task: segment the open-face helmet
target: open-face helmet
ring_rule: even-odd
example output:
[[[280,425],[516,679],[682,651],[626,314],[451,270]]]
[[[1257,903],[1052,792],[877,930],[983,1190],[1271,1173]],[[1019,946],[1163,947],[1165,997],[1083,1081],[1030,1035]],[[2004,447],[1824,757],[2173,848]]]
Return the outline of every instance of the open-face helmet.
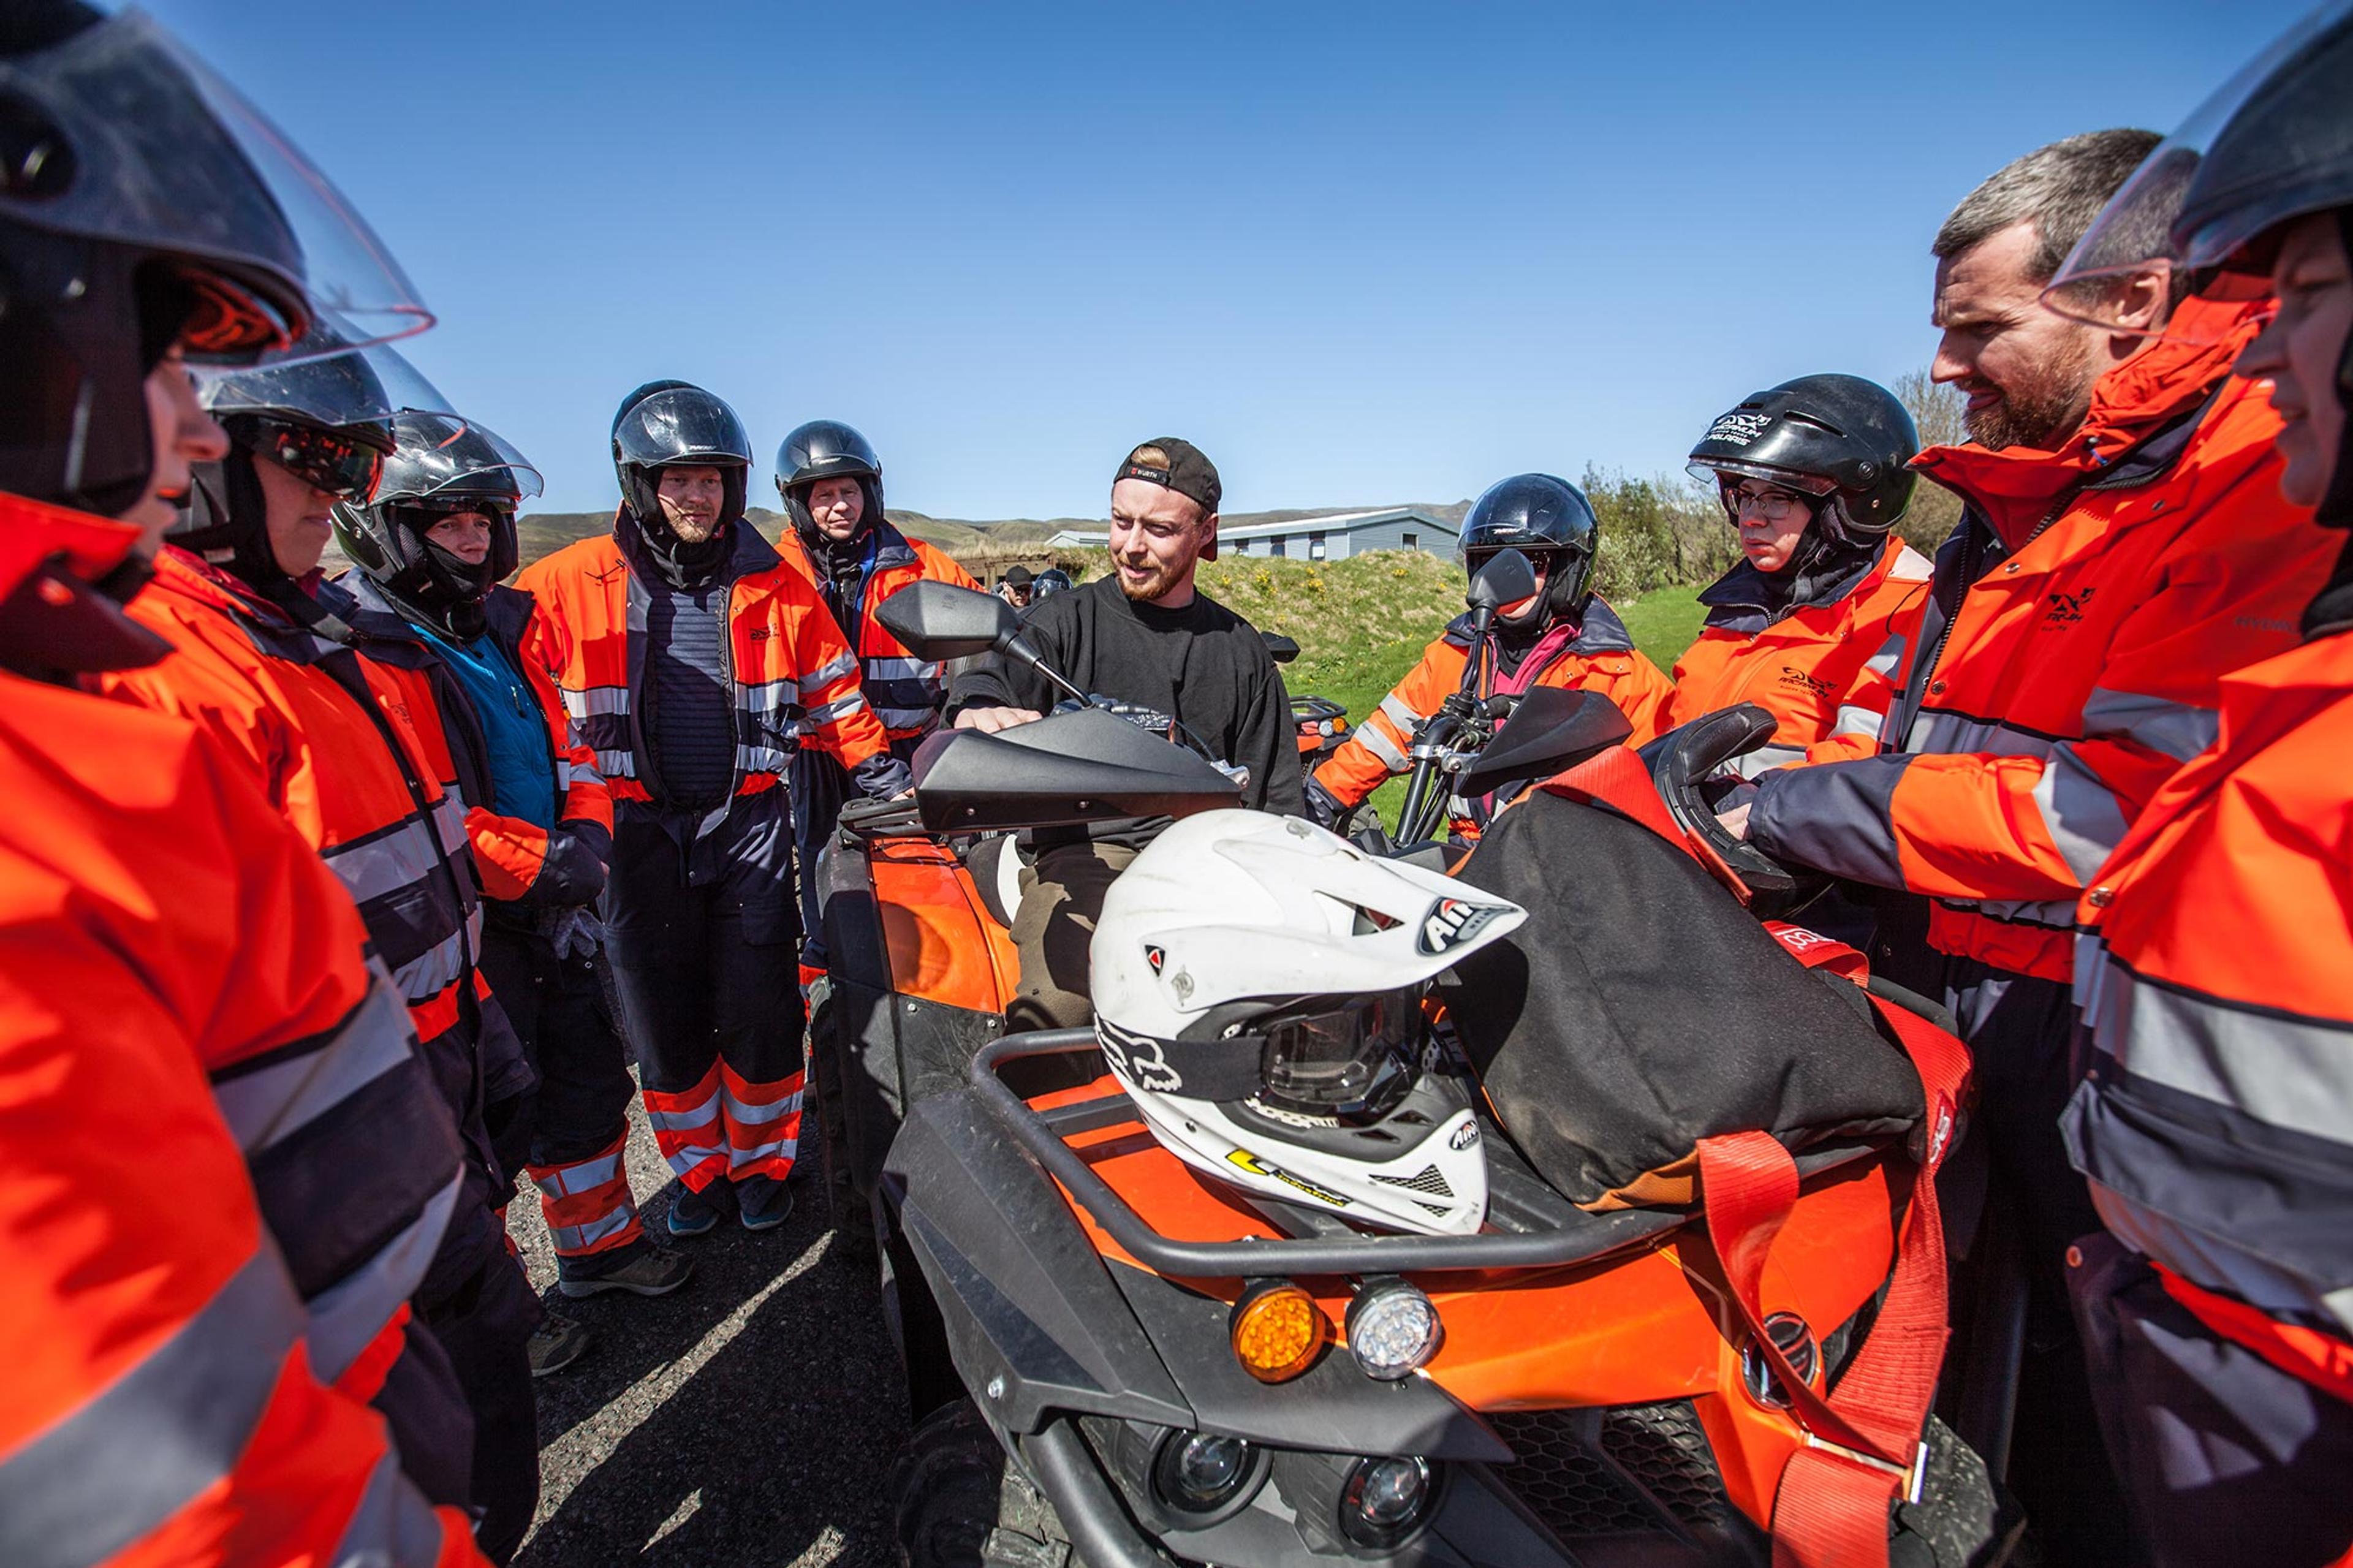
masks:
[[[1224,809],[1180,819],[1145,849],[1108,890],[1091,948],[1091,989],[1103,1056],[1155,1138],[1191,1167],[1245,1189],[1373,1226],[1430,1234],[1472,1234],[1482,1224],[1488,1189],[1481,1129],[1468,1092],[1426,1017],[1422,994],[1437,974],[1524,922],[1523,909],[1434,872],[1373,857],[1304,820]]]
[[[659,499],[659,469],[677,466],[708,466],[721,470],[724,488],[722,521],[729,524],[742,519],[746,502],[747,475],[752,459],[749,437],[733,408],[709,391],[681,381],[660,381],[638,388],[621,405],[613,426],[612,448],[617,476],[626,502],[642,525],[660,527],[663,516]]]
[[[808,422],[794,429],[779,446],[774,479],[794,529],[814,548],[820,538],[807,503],[809,488],[822,479],[849,478],[858,479],[863,495],[863,510],[858,531],[861,534],[883,515],[881,465],[871,445],[854,428],[838,421],[822,419]]]
[[[1916,426],[1900,400],[1883,387],[1858,376],[1827,374],[1801,377],[1752,395],[1715,419],[1688,458],[1688,469],[1696,478],[1715,484],[1736,526],[1732,496],[1741,479],[1756,479],[1810,497],[1819,530],[1837,545],[1863,545],[1884,537],[1907,510],[1917,479],[1908,465],[1920,449]]]
[[[371,502],[340,502],[332,512],[336,539],[355,567],[397,602],[427,611],[439,622],[454,607],[481,601],[491,586],[515,570],[519,555],[515,517],[522,500],[542,494],[542,478],[519,451],[487,427],[451,414],[404,411],[393,420],[396,440]],[[467,512],[481,513],[491,523],[491,552],[480,565],[470,564],[431,541],[428,531],[445,518]]]
[[[1585,598],[1590,581],[1599,531],[1598,520],[1583,492],[1567,481],[1540,472],[1510,477],[1490,487],[1472,504],[1460,533],[1460,550],[1468,569],[1475,574],[1487,559],[1503,549],[1517,549],[1546,568],[1547,574],[1535,605],[1507,610],[1505,618],[1513,621],[1548,620],[1575,615]]]

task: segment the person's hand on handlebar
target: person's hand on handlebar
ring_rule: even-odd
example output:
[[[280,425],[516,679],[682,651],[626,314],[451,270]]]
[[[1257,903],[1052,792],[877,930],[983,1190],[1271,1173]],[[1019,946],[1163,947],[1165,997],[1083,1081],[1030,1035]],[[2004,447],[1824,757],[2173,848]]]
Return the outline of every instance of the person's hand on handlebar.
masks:
[[[1744,802],[1729,810],[1717,815],[1717,821],[1734,838],[1744,840],[1747,839],[1750,805],[1749,802]]]
[[[956,715],[954,727],[960,730],[972,730],[986,733],[993,733],[1040,720],[1041,715],[1038,710],[1003,706],[978,706],[965,709]]]

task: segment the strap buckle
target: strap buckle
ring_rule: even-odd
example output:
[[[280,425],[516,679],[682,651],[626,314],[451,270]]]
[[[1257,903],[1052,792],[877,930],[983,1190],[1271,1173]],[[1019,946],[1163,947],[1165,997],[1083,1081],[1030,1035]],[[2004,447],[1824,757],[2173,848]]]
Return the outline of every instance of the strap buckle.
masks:
[[[1925,1437],[1918,1443],[1911,1464],[1906,1467],[1828,1439],[1808,1430],[1805,1434],[1805,1447],[1830,1453],[1862,1466],[1895,1477],[1901,1482],[1903,1501],[1917,1506],[1923,1500],[1928,1458],[1928,1445]]]

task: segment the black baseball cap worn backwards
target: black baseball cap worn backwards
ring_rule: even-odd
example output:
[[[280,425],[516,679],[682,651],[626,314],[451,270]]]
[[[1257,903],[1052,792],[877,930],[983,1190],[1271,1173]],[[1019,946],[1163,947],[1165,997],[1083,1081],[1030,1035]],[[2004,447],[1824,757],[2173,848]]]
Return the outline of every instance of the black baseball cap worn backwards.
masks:
[[[1114,475],[1114,482],[1132,478],[1164,487],[1193,500],[1211,517],[1220,511],[1221,480],[1214,465],[1197,447],[1179,437],[1158,437],[1134,447]],[[1202,552],[1203,559],[1215,560],[1218,552],[1214,536]]]

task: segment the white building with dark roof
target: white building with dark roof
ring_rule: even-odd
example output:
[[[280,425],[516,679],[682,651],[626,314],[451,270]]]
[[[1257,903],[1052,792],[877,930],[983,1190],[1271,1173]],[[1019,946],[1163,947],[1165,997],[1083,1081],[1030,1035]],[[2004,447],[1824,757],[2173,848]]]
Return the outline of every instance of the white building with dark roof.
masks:
[[[1220,527],[1219,540],[1221,554],[1336,561],[1353,554],[1381,550],[1415,550],[1449,556],[1456,550],[1458,528],[1415,507],[1314,515],[1279,521]],[[1063,530],[1047,542],[1045,548],[1105,548],[1109,542],[1108,531]]]

